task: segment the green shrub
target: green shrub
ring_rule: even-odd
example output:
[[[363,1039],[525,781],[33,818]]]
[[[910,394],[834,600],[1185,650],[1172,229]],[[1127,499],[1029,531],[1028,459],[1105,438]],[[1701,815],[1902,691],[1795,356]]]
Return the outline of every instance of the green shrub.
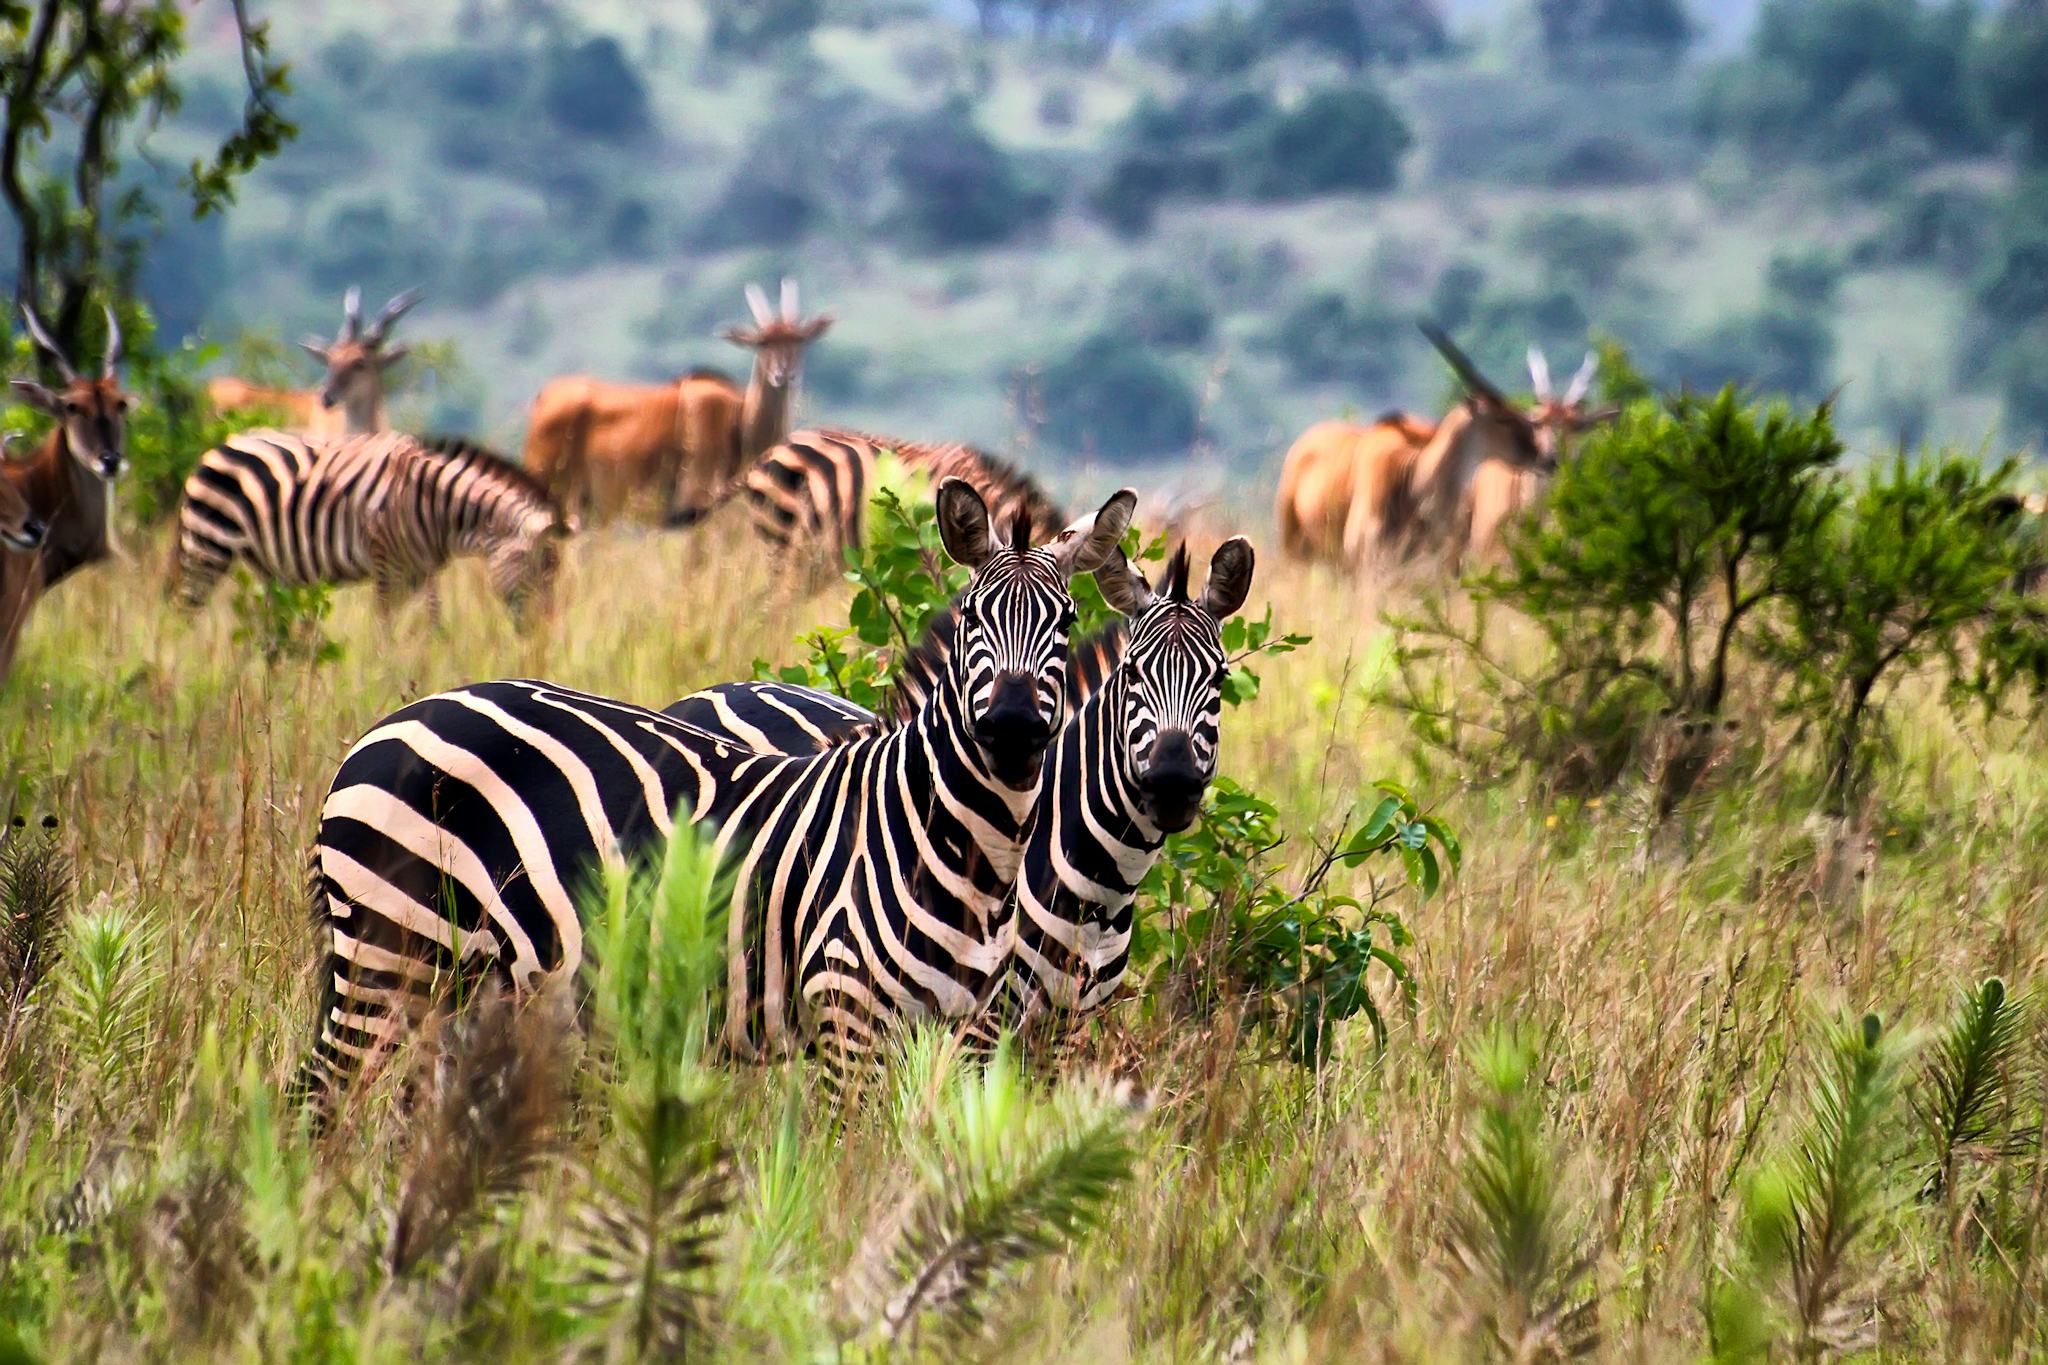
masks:
[[[758,58],[808,37],[823,16],[823,0],[716,0],[707,7],[712,12],[707,36],[713,51]]]
[[[1047,437],[1067,453],[1118,459],[1153,457],[1184,452],[1193,443],[1199,426],[1196,397],[1186,380],[1143,347],[1122,336],[1098,332],[1046,366],[1039,382]]]
[[[2005,4],[1976,45],[1974,75],[1982,105],[1995,126],[2016,135],[2023,153],[2033,165],[2048,164],[2048,101],[2042,98],[2041,75],[2048,67],[2048,9],[2024,1]]]
[[[1735,702],[1740,649],[1797,582],[1793,558],[1822,532],[1839,499],[1830,475],[1842,452],[1826,407],[1805,414],[1749,408],[1728,388],[1713,398],[1682,396],[1663,406],[1639,401],[1611,427],[1590,437],[1553,480],[1541,519],[1522,522],[1509,537],[1509,563],[1475,582],[1476,615],[1469,625],[1454,623],[1440,599],[1428,599],[1422,615],[1399,622],[1411,635],[1396,653],[1401,680],[1388,695],[1414,718],[1419,739],[1486,766],[1530,767],[1560,792],[1599,792],[1618,780],[1652,737],[1677,728],[1679,748],[1654,760],[1660,814],[1668,815],[1690,790],[1726,716],[1754,714],[1756,699]],[[1529,666],[1503,656],[1487,621],[1496,609],[1528,623],[1543,640],[1540,658]],[[1440,669],[1447,655],[1474,674],[1456,685]]]
[[[1529,215],[1515,228],[1515,244],[1537,260],[1547,279],[1579,292],[1591,293],[1606,287],[1624,270],[1642,246],[1639,234],[1618,216],[1597,216],[1570,210],[1553,210]],[[1440,325],[1454,326],[1439,319]]]

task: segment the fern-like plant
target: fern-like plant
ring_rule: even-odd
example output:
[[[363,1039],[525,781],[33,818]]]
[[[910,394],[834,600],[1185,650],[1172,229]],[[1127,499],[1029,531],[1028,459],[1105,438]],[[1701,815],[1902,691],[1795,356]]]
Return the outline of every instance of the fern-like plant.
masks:
[[[71,866],[55,841],[56,818],[46,816],[32,832],[23,818],[16,816],[10,827],[0,834],[0,1060],[6,1057],[36,988],[47,978],[61,951],[60,930],[71,887]]]
[[[2007,1155],[2026,1143],[2034,1130],[2013,1124],[2012,1106],[2016,1080],[2023,1079],[2025,1024],[2028,1001],[2010,994],[2001,980],[1993,976],[1974,989],[1964,991],[1949,1024],[1932,1045],[1915,1090],[1916,1106],[1928,1143],[1927,1170],[1922,1189],[1925,1198],[1948,1200],[1960,1165],[1974,1156]]]
[[[1589,1283],[1597,1256],[1592,1246],[1573,1231],[1573,1215],[1534,1087],[1535,1047],[1509,1030],[1496,1030],[1475,1048],[1471,1058],[1478,1082],[1477,1102],[1469,1122],[1460,1169],[1461,1203],[1454,1217],[1452,1249],[1464,1272],[1463,1284],[1474,1315],[1509,1358],[1517,1361],[1580,1356],[1599,1344],[1597,1287]]]
[[[1909,1040],[1886,1030],[1876,1014],[1829,1028],[1822,1064],[1807,1092],[1805,1117],[1790,1146],[1751,1175],[1744,1191],[1743,1210],[1749,1281],[1724,1287],[1716,1296],[1716,1319],[1751,1319],[1741,1330],[1724,1332],[1717,1320],[1716,1340],[1786,1341],[1799,1359],[1817,1359],[1867,1346],[1873,1340],[1879,1271],[1865,1259],[1872,1233],[1898,1201],[1899,1189],[1891,1178],[1898,1147],[1898,1101]]]
[[[1030,1085],[1007,1040],[982,1068],[960,1067],[944,1076],[925,1131],[912,1142],[919,1186],[872,1231],[852,1276],[857,1308],[881,1341],[889,1345],[917,1336],[942,1349],[960,1346],[980,1334],[995,1296],[1035,1259],[1067,1246],[1097,1225],[1111,1196],[1132,1171],[1134,1114],[1114,1093],[1094,1083],[1068,1082],[1047,1094]]]
[[[131,912],[108,905],[74,915],[67,925],[62,971],[58,974],[56,1008],[70,1045],[102,1089],[139,1060],[147,1040],[146,1000],[157,975],[154,936],[147,924]]]
[[[566,1010],[549,994],[524,1003],[493,993],[463,1015],[448,1064],[439,1068],[393,1221],[385,1262],[398,1275],[447,1248],[466,1226],[494,1204],[515,1195],[553,1148],[567,1083]]]

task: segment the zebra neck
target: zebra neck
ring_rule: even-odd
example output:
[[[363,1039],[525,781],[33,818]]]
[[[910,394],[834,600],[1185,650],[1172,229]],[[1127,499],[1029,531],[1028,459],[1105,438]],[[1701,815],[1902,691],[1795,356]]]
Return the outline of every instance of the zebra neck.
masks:
[[[943,803],[957,819],[972,847],[946,850],[935,847],[934,852],[954,863],[957,871],[970,871],[972,861],[984,864],[992,877],[984,879],[1002,896],[1018,876],[1027,824],[1043,786],[1042,781],[1020,792],[999,781],[989,769],[972,734],[966,703],[950,668],[943,671],[913,723],[880,742],[901,744],[930,777],[934,798]]]
[[[1043,783],[1044,798],[1033,811],[1011,912],[1014,943],[1012,998],[1026,1022],[1047,1008],[1087,1011],[1107,1001],[1121,984],[1129,954],[1134,893],[1156,861],[1164,837],[1145,815],[1134,771],[1116,724],[1123,711],[1123,687],[1113,682],[1090,697],[1057,739]]]

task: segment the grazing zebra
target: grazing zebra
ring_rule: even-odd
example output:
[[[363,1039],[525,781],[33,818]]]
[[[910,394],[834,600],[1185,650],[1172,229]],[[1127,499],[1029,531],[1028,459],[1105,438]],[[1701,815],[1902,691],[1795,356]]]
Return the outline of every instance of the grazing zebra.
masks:
[[[1136,497],[1126,489],[1044,548],[1032,549],[1022,523],[1000,544],[981,498],[966,482],[948,479],[936,497],[945,550],[975,572],[959,598],[960,634],[927,703],[911,724],[805,756],[765,752],[641,707],[534,681],[485,683],[443,693],[402,708],[363,736],[342,762],[325,801],[313,859],[316,913],[329,932],[317,1043],[301,1074],[301,1089],[317,1100],[329,1095],[456,979],[495,974],[516,990],[578,969],[584,940],[578,902],[604,865],[653,855],[678,820],[708,829],[721,864],[733,873],[722,1046],[739,1058],[763,1058],[814,1048],[838,1077],[860,1062],[885,1024],[899,1016],[972,1014],[1004,957],[996,937],[1048,744],[1062,725],[1071,575],[1100,565],[1127,527]]]
[[[1055,533],[1066,518],[1036,482],[998,459],[964,445],[899,442],[844,430],[800,430],[762,456],[726,494],[743,493],[756,531],[774,546],[818,545],[830,552],[834,563],[845,549],[864,544],[865,515],[874,491],[878,458],[886,452],[935,484],[947,477],[959,477],[977,488],[1000,522],[1026,517],[1035,537]]]
[[[1009,907],[1011,961],[977,1034],[986,1039],[990,1024],[1026,1027],[1053,1011],[1088,1012],[1115,998],[1128,964],[1135,891],[1155,862],[1166,835],[1189,827],[1216,772],[1223,676],[1228,669],[1219,626],[1242,607],[1253,577],[1254,551],[1241,536],[1218,547],[1201,596],[1190,598],[1187,547],[1175,552],[1156,591],[1117,550],[1096,571],[1097,584],[1125,618],[1071,647],[1067,678],[1070,720],[1052,744]],[[810,754],[904,722],[942,674],[957,623],[946,612],[903,664],[889,717],[880,717],[828,693],[776,682],[727,684],[681,698],[665,714],[759,747]]]
[[[392,610],[424,583],[435,619],[439,606],[431,578],[454,556],[483,555],[494,590],[517,610],[531,597],[546,597],[559,563],[559,543],[574,525],[523,470],[482,448],[455,438],[427,442],[397,432],[324,439],[270,429],[235,434],[204,454],[184,486],[173,565],[173,590],[188,607],[201,605],[233,562],[239,558],[265,577],[285,583],[376,581],[381,609]]]

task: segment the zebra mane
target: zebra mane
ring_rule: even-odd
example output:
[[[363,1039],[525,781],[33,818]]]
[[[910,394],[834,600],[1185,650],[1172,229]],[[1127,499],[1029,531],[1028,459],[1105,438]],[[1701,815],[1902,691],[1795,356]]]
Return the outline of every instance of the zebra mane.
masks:
[[[493,466],[493,472],[546,506],[560,510],[553,496],[530,471],[496,450],[459,435],[436,434],[415,438],[419,449],[459,464],[473,464],[489,461]]]

